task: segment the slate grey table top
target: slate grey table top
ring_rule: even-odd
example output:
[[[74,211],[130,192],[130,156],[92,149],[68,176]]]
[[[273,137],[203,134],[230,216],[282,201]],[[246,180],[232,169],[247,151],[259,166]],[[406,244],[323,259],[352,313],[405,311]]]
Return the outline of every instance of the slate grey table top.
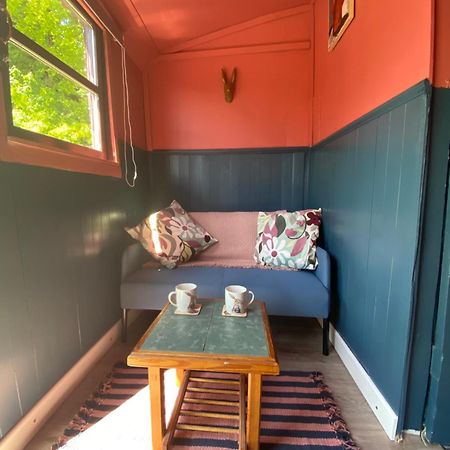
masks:
[[[269,357],[269,348],[266,335],[266,331],[262,303],[254,301],[249,307],[247,317],[226,317],[222,315],[223,301],[206,300],[201,299],[197,302],[203,305],[199,315],[195,316],[175,315],[175,308],[171,305],[166,309],[155,326],[140,347],[140,351],[171,352],[184,352],[206,354],[235,355],[246,355],[254,357]]]

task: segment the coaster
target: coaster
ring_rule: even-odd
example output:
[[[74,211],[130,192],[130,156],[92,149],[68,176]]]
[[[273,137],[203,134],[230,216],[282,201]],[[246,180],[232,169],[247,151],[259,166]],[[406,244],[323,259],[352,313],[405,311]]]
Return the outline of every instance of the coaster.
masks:
[[[247,311],[243,313],[233,313],[231,314],[226,311],[226,305],[223,305],[222,312],[222,316],[229,317],[239,317],[243,318],[247,317],[248,312]]]
[[[196,305],[193,311],[189,312],[190,311],[180,311],[177,309],[175,309],[174,314],[179,315],[195,316],[199,315],[200,312],[202,308],[202,304],[196,304]]]

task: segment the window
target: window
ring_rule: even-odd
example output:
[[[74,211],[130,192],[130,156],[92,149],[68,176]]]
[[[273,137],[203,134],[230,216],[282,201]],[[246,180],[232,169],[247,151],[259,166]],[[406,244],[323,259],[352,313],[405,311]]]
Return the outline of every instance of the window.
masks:
[[[102,30],[88,13],[74,1],[64,0],[0,0],[3,7],[1,33],[4,41],[2,51],[2,78],[8,138],[20,142],[34,143],[37,147],[55,150],[59,153],[116,162],[109,125],[105,68]]]

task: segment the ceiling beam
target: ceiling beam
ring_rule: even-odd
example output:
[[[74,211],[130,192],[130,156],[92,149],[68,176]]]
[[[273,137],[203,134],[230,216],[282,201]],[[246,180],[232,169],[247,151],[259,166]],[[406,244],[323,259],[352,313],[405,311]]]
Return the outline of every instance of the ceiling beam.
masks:
[[[311,40],[305,40],[303,41],[297,41],[286,43],[264,44],[259,45],[239,46],[215,49],[180,52],[179,53],[163,54],[151,61],[150,64],[154,64],[160,62],[212,57],[232,55],[267,53],[285,52],[294,51],[302,51],[311,49]]]
[[[217,39],[249,29],[271,22],[285,18],[310,12],[312,8],[310,4],[306,4],[292,8],[272,13],[234,25],[225,28],[184,42],[171,47],[168,49],[162,52],[162,55],[184,52],[195,47]]]

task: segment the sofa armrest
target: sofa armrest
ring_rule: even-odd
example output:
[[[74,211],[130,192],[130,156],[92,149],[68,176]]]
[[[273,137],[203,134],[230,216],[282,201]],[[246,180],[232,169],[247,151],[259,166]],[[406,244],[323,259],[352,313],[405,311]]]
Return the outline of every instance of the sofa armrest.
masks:
[[[144,263],[150,259],[149,253],[144,249],[140,243],[135,243],[128,246],[124,251],[122,256],[121,275],[121,279],[122,281],[132,273],[139,269]]]
[[[317,246],[316,253],[318,260],[318,265],[315,271],[315,275],[321,282],[328,291],[330,288],[330,258],[328,252],[320,247]]]

